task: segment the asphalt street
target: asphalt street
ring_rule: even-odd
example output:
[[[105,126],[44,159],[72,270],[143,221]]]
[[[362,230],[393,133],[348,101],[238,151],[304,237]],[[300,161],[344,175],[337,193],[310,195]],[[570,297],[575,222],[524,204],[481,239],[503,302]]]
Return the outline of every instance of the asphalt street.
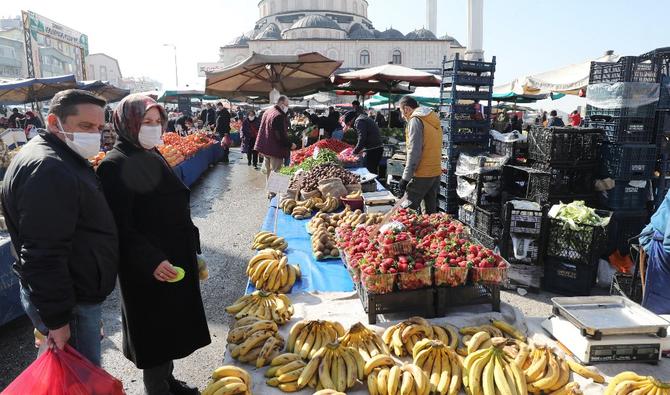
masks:
[[[192,189],[192,212],[193,220],[200,230],[204,258],[209,266],[210,278],[202,284],[202,295],[208,319],[212,343],[189,357],[175,362],[175,377],[203,388],[211,371],[224,360],[225,341],[231,319],[223,309],[243,294],[246,283],[245,266],[252,254],[249,248],[250,240],[260,227],[267,211],[267,199],[264,191],[265,181],[264,175],[246,164],[237,150],[231,153],[231,165],[220,164],[210,169]],[[141,371],[123,357],[121,349],[122,339],[119,295],[116,290],[104,304],[103,368],[122,380],[128,394],[143,394]],[[4,388],[34,360],[36,353],[33,342],[32,327],[28,319],[22,318],[0,328],[0,389]],[[514,292],[503,292],[502,300],[520,308],[527,316],[548,316],[551,312],[549,299],[552,295],[531,293],[523,297]]]

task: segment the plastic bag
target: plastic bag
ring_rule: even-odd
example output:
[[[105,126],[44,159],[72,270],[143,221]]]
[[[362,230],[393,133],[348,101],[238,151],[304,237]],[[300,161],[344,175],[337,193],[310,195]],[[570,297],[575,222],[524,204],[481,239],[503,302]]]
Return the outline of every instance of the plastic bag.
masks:
[[[63,350],[57,350],[49,349],[39,357],[0,394],[5,395],[124,395],[123,385],[120,380],[115,378],[102,369],[94,365],[70,346],[66,345]]]
[[[225,148],[229,148],[232,146],[233,142],[229,134],[225,134],[221,142],[221,146]]]

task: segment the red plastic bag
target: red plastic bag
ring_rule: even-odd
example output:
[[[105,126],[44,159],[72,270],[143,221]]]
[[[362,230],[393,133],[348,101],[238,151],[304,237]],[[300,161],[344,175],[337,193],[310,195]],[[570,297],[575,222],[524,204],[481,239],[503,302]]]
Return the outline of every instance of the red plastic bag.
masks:
[[[227,133],[223,138],[221,142],[221,146],[225,148],[229,148],[232,146],[233,142],[231,138]]]
[[[115,378],[102,369],[94,365],[70,346],[66,345],[63,350],[55,350],[49,349],[37,359],[3,391],[0,395],[107,395],[125,395],[121,381]]]

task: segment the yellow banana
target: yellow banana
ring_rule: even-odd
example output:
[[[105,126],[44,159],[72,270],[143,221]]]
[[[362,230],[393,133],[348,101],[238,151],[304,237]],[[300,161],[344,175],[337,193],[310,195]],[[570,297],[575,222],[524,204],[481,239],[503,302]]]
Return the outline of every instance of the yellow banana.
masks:
[[[414,379],[411,373],[407,371],[403,371],[401,375],[401,382],[400,395],[410,395],[411,392],[414,387]]]
[[[378,372],[374,371],[368,375],[367,379],[367,383],[368,393],[371,395],[378,395],[379,393],[377,385],[377,373]]]
[[[218,380],[225,377],[237,377],[241,379],[247,386],[247,387],[251,388],[251,378],[248,372],[243,369],[233,365],[226,365],[217,368],[213,371],[212,376],[212,380]]]
[[[571,370],[576,373],[583,377],[592,379],[595,382],[601,384],[605,382],[604,377],[600,374],[589,369],[566,356],[566,360]]]
[[[379,395],[387,395],[388,393],[388,382],[390,370],[389,368],[382,368],[379,372],[377,378],[377,387]]]
[[[213,391],[213,395],[227,395],[238,394],[246,392],[248,388],[244,383],[230,383],[221,388],[214,392]]]
[[[364,367],[366,376],[370,374],[374,369],[379,367],[386,366],[391,367],[395,365],[395,361],[390,356],[384,355],[377,355],[366,362]]]
[[[396,395],[398,392],[400,382],[401,374],[401,369],[397,366],[392,366],[389,372],[387,387],[387,391],[388,395]]]

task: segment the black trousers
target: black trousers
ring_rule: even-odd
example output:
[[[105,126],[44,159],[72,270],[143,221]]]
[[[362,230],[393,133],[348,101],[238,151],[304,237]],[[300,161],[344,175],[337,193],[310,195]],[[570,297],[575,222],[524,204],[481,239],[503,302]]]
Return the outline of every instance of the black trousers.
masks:
[[[255,168],[258,164],[258,162],[259,156],[258,151],[252,150],[250,150],[247,154],[248,163],[250,166],[252,163]]]
[[[379,147],[368,151],[366,151],[366,167],[369,172],[379,175],[379,167],[383,154],[383,147]]]
[[[143,369],[143,376],[145,391],[146,395],[170,395],[169,380],[173,378],[173,361],[168,361],[158,366],[147,369]]]

